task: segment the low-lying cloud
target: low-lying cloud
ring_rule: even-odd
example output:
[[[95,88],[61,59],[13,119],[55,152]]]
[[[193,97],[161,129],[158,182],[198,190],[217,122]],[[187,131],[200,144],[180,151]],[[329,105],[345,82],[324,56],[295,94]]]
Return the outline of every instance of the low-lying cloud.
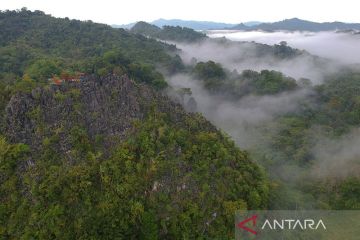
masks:
[[[282,31],[272,32],[250,31],[251,32],[218,30],[216,31],[209,31],[207,36],[214,37],[225,37],[231,40],[238,41],[254,41],[259,43],[270,44],[270,45],[277,44],[281,41],[286,41],[290,47],[306,50],[312,54],[338,61],[341,63],[348,64],[360,63],[360,34],[347,33],[325,32],[314,33],[310,32],[286,32]]]
[[[169,84],[175,88],[190,88],[197,105],[197,111],[202,113],[209,120],[232,137],[240,148],[249,150],[258,148],[259,144],[266,148],[270,147],[264,138],[264,131],[262,127],[271,124],[279,116],[296,111],[301,103],[314,93],[308,89],[301,88],[297,90],[274,95],[260,96],[250,95],[243,97],[239,100],[233,100],[225,99],[218,95],[212,95],[202,86],[201,81],[194,79],[188,74],[179,74],[168,78]],[[194,57],[198,61],[207,61],[211,60],[219,63],[230,70],[235,69],[239,72],[248,69],[259,71],[265,69],[277,70],[296,79],[308,78],[315,84],[321,83],[326,75],[338,71],[342,64],[333,62],[320,66],[312,55],[306,54],[291,58],[280,59],[265,50],[265,54],[259,54],[259,48],[264,46],[249,42],[240,42],[236,44],[225,41],[216,41],[209,39],[199,43],[189,44],[182,44],[176,43],[177,47],[181,49],[181,56],[184,62],[189,65],[194,64]],[[281,41],[287,41],[289,45],[300,49],[304,49],[314,54],[335,59],[343,63],[353,63],[360,62],[360,35],[351,35],[347,33],[306,33],[296,32],[292,33],[280,32],[273,33],[253,32],[229,32],[220,34],[215,32],[212,37],[225,36],[233,40],[246,41],[251,40],[268,44],[277,44]],[[331,140],[324,137],[318,136],[312,153],[314,164],[306,175],[321,179],[332,177],[337,179],[360,174],[360,128],[337,140]],[[294,164],[289,163],[271,170],[276,174],[289,181],[296,181],[296,177],[292,168],[299,168]],[[277,129],[270,129],[275,135]],[[296,172],[301,173],[300,168]],[[276,124],[272,125],[276,128]]]
[[[264,124],[272,120],[277,116],[290,112],[295,111],[298,107],[301,101],[311,94],[311,91],[304,89],[288,92],[276,95],[259,96],[249,95],[242,98],[236,101],[231,101],[225,100],[220,97],[209,94],[202,86],[199,81],[193,79],[188,75],[176,75],[168,78],[169,84],[175,88],[191,88],[193,97],[197,103],[197,111],[201,112],[204,116],[231,136],[241,148],[246,149],[254,147],[258,143],[261,133],[258,128]]]
[[[319,83],[323,81],[324,75],[336,71],[335,65],[330,61],[325,64],[319,64],[314,57],[308,54],[304,54],[293,58],[289,58],[279,59],[269,52],[269,47],[263,46],[249,42],[233,43],[224,43],[215,41],[211,40],[205,40],[199,43],[189,44],[176,43],[177,47],[181,49],[180,56],[186,64],[192,64],[194,58],[198,61],[210,61],[210,60],[221,63],[225,67],[231,70],[235,69],[239,72],[249,69],[259,71],[266,69],[279,71],[296,79],[307,78],[311,80],[315,83]],[[260,48],[263,48],[267,48],[262,55]]]
[[[360,176],[360,128],[358,128],[345,135],[338,139],[327,139],[325,138],[318,142],[314,149],[315,162],[312,174],[315,177],[319,178],[330,177],[334,179],[343,178],[351,176]]]

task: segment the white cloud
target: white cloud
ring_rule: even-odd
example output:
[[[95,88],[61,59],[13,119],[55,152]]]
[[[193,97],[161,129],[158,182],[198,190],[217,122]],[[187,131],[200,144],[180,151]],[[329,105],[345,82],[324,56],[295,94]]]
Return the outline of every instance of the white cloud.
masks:
[[[305,89],[274,95],[260,96],[248,95],[236,101],[223,100],[222,97],[209,94],[203,87],[200,81],[194,80],[188,75],[177,75],[166,78],[170,85],[176,88],[191,88],[193,96],[197,103],[197,110],[218,127],[230,134],[240,147],[245,149],[254,147],[259,141],[261,134],[259,127],[268,122],[274,119],[275,116],[294,111],[298,106],[302,100],[308,97],[311,91]]]
[[[314,33],[304,32],[263,32],[255,31],[251,32],[233,31],[210,31],[209,37],[222,37],[224,36],[229,39],[239,41],[253,41],[272,45],[277,44],[281,41],[287,41],[290,46],[297,48],[306,50],[312,54],[337,60],[343,63],[360,63],[360,34],[341,33],[327,32]]]
[[[320,178],[324,177],[341,178],[352,176],[359,176],[360,172],[360,129],[353,129],[349,134],[345,135],[338,139],[323,139],[317,143],[314,148],[315,162],[312,174],[316,177]]]
[[[337,69],[329,62],[329,66],[325,65],[320,67],[315,64],[313,57],[306,55],[301,56],[290,59],[275,59],[273,55],[268,53],[257,54],[256,45],[251,43],[231,44],[221,44],[211,40],[193,44],[176,44],[182,51],[180,54],[185,63],[189,64],[194,56],[199,61],[207,61],[212,60],[220,63],[225,67],[230,70],[236,69],[239,72],[249,69],[259,71],[266,69],[279,71],[296,79],[305,78],[311,79],[315,83],[322,82],[325,72],[329,73]]]

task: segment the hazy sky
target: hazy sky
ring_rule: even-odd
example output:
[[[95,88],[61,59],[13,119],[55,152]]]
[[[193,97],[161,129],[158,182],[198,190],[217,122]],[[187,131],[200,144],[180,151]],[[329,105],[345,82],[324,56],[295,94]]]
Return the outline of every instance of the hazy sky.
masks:
[[[219,1],[201,0],[179,0],[175,1],[167,0],[124,0],[126,1],[105,0],[97,1],[91,0],[0,0],[0,9],[19,9],[24,6],[31,10],[40,10],[57,17],[66,17],[83,20],[92,20],[96,22],[111,24],[123,24],[141,20],[150,21],[160,18],[172,19],[176,18],[188,20],[201,20],[218,21],[232,23],[237,23],[254,20],[269,22],[281,20],[296,17],[308,20],[319,21],[329,21],[360,22],[359,5],[358,0],[267,0],[223,0]]]

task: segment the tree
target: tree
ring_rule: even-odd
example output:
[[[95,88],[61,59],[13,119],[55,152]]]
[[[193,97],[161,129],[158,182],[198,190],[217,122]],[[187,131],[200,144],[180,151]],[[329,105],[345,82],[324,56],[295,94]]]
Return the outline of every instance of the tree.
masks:
[[[151,210],[147,211],[145,211],[142,216],[141,223],[141,231],[140,238],[146,240],[157,240],[158,238],[158,227],[155,215],[153,211]]]
[[[26,69],[26,74],[27,74],[33,79],[36,81],[41,82],[47,82],[47,79],[55,75],[59,75],[61,72],[61,68],[59,62],[49,59],[39,59],[41,60],[37,60]]]

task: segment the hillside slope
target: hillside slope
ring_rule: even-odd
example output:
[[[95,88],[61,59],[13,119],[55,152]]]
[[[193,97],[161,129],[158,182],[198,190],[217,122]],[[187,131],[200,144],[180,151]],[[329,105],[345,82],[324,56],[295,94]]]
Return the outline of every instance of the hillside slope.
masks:
[[[33,12],[23,9],[19,11],[10,11],[0,12],[0,82],[13,83],[27,74],[34,82],[44,82],[50,77],[63,73],[72,74],[76,71],[91,74],[103,75],[114,71],[120,74],[126,73],[139,81],[144,81],[143,76],[155,75],[155,67],[160,67],[166,71],[176,71],[179,60],[176,56],[176,50],[175,46],[163,43],[137,34],[133,34],[122,29],[115,29],[107,25],[94,23],[90,21],[71,20],[67,18],[55,18],[40,11]],[[158,80],[162,77],[158,76]]]
[[[176,239],[204,237],[233,236],[233,214],[236,209],[263,208],[267,203],[268,186],[262,171],[250,160],[246,152],[238,150],[232,141],[225,137],[201,116],[185,112],[180,105],[172,103],[169,99],[145,85],[136,83],[125,76],[108,75],[104,77],[87,76],[79,83],[68,83],[33,89],[31,93],[19,93],[13,96],[6,107],[5,124],[0,142],[0,210],[0,235],[6,238],[47,238],[68,239],[91,238],[101,239],[154,237]]]
[[[182,42],[199,42],[207,38],[205,34],[196,31],[190,28],[177,26],[164,26],[161,28],[151,24],[144,22],[137,22],[130,30],[131,32],[139,34],[153,38],[156,38],[169,41]]]

